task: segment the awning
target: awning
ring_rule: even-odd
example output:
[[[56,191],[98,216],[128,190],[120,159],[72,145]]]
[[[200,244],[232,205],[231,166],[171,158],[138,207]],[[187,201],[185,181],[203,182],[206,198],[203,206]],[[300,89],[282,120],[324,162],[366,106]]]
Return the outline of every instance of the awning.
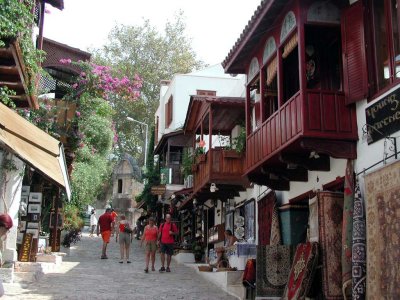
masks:
[[[65,189],[68,199],[70,199],[71,191],[63,147],[60,142],[25,119],[4,105],[0,103],[0,142],[2,142],[5,148],[36,169],[55,184]]]

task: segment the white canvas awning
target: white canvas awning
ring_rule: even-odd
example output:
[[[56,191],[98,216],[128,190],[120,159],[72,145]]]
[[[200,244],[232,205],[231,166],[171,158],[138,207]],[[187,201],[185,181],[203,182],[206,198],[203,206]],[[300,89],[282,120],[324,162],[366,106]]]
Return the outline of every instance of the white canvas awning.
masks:
[[[69,179],[65,161],[65,157],[62,143],[26,120],[15,112],[4,105],[0,103],[0,140],[6,148],[27,163],[36,169],[55,184],[65,189],[68,199],[70,199],[71,191]]]

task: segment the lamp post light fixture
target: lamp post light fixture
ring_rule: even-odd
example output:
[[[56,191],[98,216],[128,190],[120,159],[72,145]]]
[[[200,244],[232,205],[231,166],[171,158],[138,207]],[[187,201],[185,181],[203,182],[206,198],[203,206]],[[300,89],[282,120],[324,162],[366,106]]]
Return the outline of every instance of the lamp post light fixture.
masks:
[[[130,117],[126,117],[127,120],[138,123],[145,126],[145,146],[144,169],[147,167],[147,150],[148,144],[147,146],[148,140],[148,124],[145,123],[134,119]]]

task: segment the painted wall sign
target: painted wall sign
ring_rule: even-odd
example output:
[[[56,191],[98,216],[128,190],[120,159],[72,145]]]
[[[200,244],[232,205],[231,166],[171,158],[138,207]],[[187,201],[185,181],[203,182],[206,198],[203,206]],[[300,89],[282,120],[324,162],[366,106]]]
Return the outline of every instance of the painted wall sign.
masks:
[[[32,234],[28,233],[27,232],[24,236],[22,244],[20,249],[20,253],[19,261],[24,262],[29,262],[30,260],[30,255],[32,246],[33,236]]]
[[[394,91],[373,104],[366,108],[365,112],[366,114],[366,118],[367,128],[369,136],[368,140],[368,144],[371,144],[388,136],[391,134],[400,130],[400,87]]]

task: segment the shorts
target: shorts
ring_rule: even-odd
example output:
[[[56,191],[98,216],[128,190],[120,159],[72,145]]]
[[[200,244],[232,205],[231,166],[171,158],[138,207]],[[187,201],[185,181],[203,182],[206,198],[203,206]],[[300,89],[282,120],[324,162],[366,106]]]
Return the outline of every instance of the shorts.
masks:
[[[157,243],[154,239],[154,241],[145,241],[146,245],[145,248],[147,253],[148,252],[155,252],[157,249]]]
[[[109,230],[101,232],[101,237],[102,235],[103,242],[108,243],[110,242],[111,231]]]
[[[129,233],[123,232],[119,232],[119,244],[123,244],[130,245],[131,241],[131,235]]]
[[[172,256],[174,251],[174,244],[170,243],[172,244],[167,244],[161,243],[161,250],[160,248],[161,253],[168,254],[166,255]]]

